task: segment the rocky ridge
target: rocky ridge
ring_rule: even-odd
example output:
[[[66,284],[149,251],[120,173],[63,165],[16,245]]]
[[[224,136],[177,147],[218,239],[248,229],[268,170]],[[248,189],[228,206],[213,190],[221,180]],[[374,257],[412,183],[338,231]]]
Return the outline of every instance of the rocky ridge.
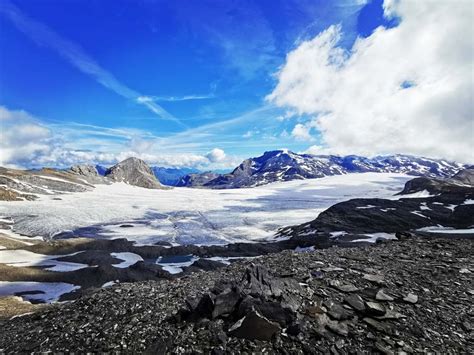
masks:
[[[472,298],[474,294],[472,253],[474,244],[472,239],[461,239],[411,236],[401,240],[357,248],[334,248],[299,253],[287,251],[258,258],[258,262],[242,261],[215,271],[197,273],[171,281],[167,280],[118,285],[98,290],[71,303],[52,305],[32,314],[0,322],[0,349],[7,353],[17,352],[72,351],[78,352],[183,353],[327,353],[372,352],[388,354],[395,353],[472,353],[474,336]]]

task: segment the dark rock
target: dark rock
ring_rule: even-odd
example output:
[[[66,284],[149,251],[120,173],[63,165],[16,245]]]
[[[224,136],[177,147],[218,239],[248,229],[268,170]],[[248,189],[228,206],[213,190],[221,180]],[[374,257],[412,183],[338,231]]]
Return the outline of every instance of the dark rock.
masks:
[[[359,295],[355,294],[351,295],[349,295],[344,298],[344,302],[351,306],[354,309],[359,312],[364,312],[366,308],[363,300]]]
[[[370,315],[378,316],[382,316],[386,313],[386,309],[385,308],[382,304],[374,302],[365,302],[366,309],[366,313]]]
[[[229,334],[236,337],[241,338],[252,340],[261,340],[268,341],[281,329],[278,323],[272,322],[256,311],[252,311],[243,318],[237,321],[229,330]]]

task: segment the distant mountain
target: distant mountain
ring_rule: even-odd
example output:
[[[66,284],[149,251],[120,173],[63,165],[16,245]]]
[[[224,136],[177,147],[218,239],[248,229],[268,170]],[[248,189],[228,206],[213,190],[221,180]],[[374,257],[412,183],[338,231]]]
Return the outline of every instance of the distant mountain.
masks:
[[[137,158],[131,157],[119,163],[108,169],[105,173],[105,177],[118,182],[124,182],[131,185],[153,189],[162,189],[163,185],[157,180],[150,167],[142,160]]]
[[[162,184],[170,186],[177,186],[183,176],[190,174],[200,173],[200,170],[191,168],[176,168],[154,167],[150,167],[156,177]]]
[[[207,177],[200,178],[194,175],[192,179],[184,177],[182,181],[187,181],[187,185],[179,186],[199,186],[218,189],[249,187],[257,186],[279,181],[288,181],[298,179],[321,178],[321,177],[351,173],[372,172],[383,172],[402,173],[415,176],[444,177],[451,176],[463,168],[462,164],[440,160],[403,155],[381,156],[370,158],[352,155],[346,156],[297,154],[286,150],[266,151],[262,156],[245,160],[230,173],[220,175],[213,179],[203,183]]]
[[[96,166],[95,164],[95,167],[99,175],[104,176],[105,176],[105,174],[108,168],[102,165],[97,164]]]
[[[193,174],[189,174],[185,176],[180,179],[176,186],[181,187],[200,187],[221,176],[220,175],[220,174],[213,172],[208,171],[210,172],[197,173]]]

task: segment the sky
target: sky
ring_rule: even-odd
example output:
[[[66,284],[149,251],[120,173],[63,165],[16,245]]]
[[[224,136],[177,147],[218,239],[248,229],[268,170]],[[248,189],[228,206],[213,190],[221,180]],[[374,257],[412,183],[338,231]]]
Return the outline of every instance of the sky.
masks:
[[[110,165],[130,156],[140,157],[153,165],[215,169],[232,168],[247,157],[260,155],[265,151],[284,148],[313,154],[355,154],[369,156],[400,153],[450,159],[468,163],[474,163],[473,121],[474,5],[470,0],[372,0],[234,0],[138,0],[91,1],[69,0],[1,0],[0,5],[0,165],[27,168],[46,166],[64,167],[80,163],[95,163]]]

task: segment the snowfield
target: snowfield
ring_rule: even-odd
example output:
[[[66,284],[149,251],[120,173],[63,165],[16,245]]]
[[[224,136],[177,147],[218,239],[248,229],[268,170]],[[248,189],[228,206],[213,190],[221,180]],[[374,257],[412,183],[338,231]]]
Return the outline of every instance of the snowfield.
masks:
[[[224,244],[236,242],[271,239],[280,227],[308,222],[333,204],[353,198],[388,198],[401,190],[410,176],[390,173],[359,173],[298,181],[280,182],[253,188],[222,190],[175,188],[168,190],[151,190],[120,183],[109,185],[98,185],[91,191],[50,196],[44,195],[37,201],[0,202],[0,215],[13,218],[13,232],[33,237],[38,236],[49,238],[66,231],[73,231],[74,235],[110,239],[125,237],[139,245],[152,244],[165,241],[174,244]]]

